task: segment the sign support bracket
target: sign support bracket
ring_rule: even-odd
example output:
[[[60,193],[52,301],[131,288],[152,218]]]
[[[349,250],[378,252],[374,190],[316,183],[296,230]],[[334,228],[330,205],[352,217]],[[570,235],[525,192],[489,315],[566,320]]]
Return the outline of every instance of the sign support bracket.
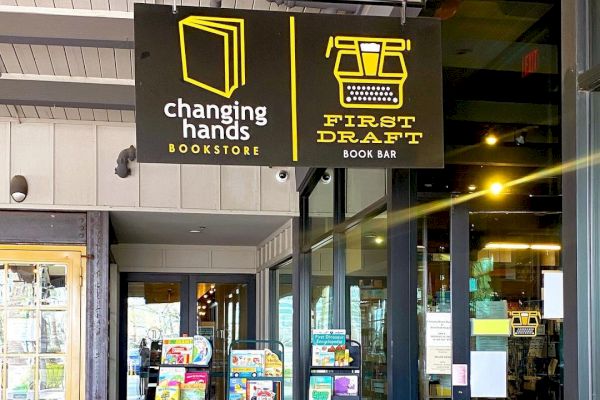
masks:
[[[177,10],[176,8],[177,6],[176,1],[178,0],[173,0],[172,8],[172,12],[173,14],[177,14]]]
[[[401,10],[401,24],[403,27],[406,23],[407,5],[407,0],[402,0],[401,5],[402,3]]]

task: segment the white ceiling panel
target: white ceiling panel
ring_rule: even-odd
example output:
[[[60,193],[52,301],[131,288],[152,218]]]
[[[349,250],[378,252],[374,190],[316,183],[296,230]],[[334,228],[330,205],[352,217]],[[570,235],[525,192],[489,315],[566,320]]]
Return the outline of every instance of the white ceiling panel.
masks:
[[[103,109],[93,109],[93,117],[95,121],[108,121],[108,115],[107,110]]]
[[[4,5],[15,6],[17,5],[16,0],[0,0],[0,5]]]
[[[104,78],[117,78],[116,64],[115,59],[115,54],[114,49],[110,48],[99,48],[98,51],[99,58],[101,69],[101,76]]]
[[[86,76],[86,72],[81,47],[66,46],[64,49],[68,63],[69,70],[71,76]]]
[[[44,45],[31,45],[31,48],[37,68],[39,74],[46,75],[54,75],[56,71],[54,71],[49,53],[48,46]]]
[[[31,7],[35,7],[35,1],[33,0],[17,0],[17,4],[18,6]]]
[[[2,104],[0,104],[0,117],[11,117],[11,114],[7,106]]]
[[[64,76],[70,76],[70,71],[66,55],[64,46],[58,46],[50,45],[52,46],[47,46],[53,70],[55,75]]]
[[[81,50],[83,57],[85,68],[85,76],[90,77],[101,77],[101,69],[98,48],[82,47]]]
[[[58,8],[63,8],[72,9],[73,7],[73,2],[70,0],[54,0],[55,7]]]
[[[68,119],[64,108],[62,107],[52,107],[51,110],[52,114],[54,119],[59,119],[64,120]]]
[[[78,108],[64,108],[65,114],[68,120],[81,120],[80,111]]]
[[[108,10],[110,9],[109,4],[109,0],[91,0],[92,9],[97,10]]]
[[[36,6],[39,7],[51,8],[55,7],[54,2],[53,0],[34,0]]]
[[[11,73],[21,73],[23,72],[21,68],[20,64],[14,49],[14,46],[11,44],[0,43],[0,56],[6,69],[6,72]]]
[[[134,111],[122,110],[121,113],[122,117],[122,121],[125,122],[130,123],[134,123],[135,121],[135,113]]]
[[[128,11],[128,0],[108,0],[109,9],[112,11]]]
[[[122,122],[121,112],[118,110],[107,110],[107,115],[109,123],[110,122]]]
[[[93,110],[89,109],[81,108],[79,108],[80,119],[82,120],[89,121],[94,121],[95,119]]]
[[[39,116],[35,107],[33,106],[26,106],[24,105],[20,107],[22,109],[24,117],[27,118],[39,118]]]
[[[40,106],[36,106],[36,111],[40,119],[53,119],[53,115],[51,111],[50,107]]]
[[[133,79],[132,73],[131,50],[125,49],[114,49],[115,54],[116,74],[116,78],[123,79]]]
[[[39,73],[32,51],[31,46],[27,44],[14,44],[13,46],[24,74],[37,74]]]
[[[91,1],[89,0],[72,0],[73,4],[73,8],[78,9],[91,9]]]

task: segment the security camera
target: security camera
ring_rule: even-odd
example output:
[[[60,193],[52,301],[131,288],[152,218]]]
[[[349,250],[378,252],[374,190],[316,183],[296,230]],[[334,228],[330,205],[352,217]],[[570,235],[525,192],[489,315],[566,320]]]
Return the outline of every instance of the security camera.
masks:
[[[286,182],[288,179],[289,175],[288,171],[284,170],[278,170],[275,176],[278,182]]]
[[[326,172],[322,175],[321,180],[323,184],[329,184],[331,182],[332,178],[330,174],[331,173]]]

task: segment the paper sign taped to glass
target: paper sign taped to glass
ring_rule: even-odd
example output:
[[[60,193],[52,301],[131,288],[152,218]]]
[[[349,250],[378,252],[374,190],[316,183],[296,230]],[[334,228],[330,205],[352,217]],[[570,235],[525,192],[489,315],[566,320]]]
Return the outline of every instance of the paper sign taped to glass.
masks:
[[[409,18],[403,27],[396,18],[264,12],[248,10],[179,7],[175,16],[169,6],[135,4],[136,67],[136,129],[139,161],[149,163],[355,167],[440,168],[444,165],[441,62],[441,30],[439,20],[427,18]]]

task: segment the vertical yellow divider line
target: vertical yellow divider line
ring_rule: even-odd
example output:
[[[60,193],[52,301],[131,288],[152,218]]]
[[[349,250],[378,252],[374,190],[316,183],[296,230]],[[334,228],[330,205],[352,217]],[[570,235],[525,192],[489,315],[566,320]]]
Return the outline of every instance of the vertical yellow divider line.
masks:
[[[293,161],[298,161],[298,143],[297,120],[297,110],[296,87],[296,52],[295,23],[295,17],[291,16],[290,19],[290,54],[291,88],[291,100],[292,146],[292,157]]]

